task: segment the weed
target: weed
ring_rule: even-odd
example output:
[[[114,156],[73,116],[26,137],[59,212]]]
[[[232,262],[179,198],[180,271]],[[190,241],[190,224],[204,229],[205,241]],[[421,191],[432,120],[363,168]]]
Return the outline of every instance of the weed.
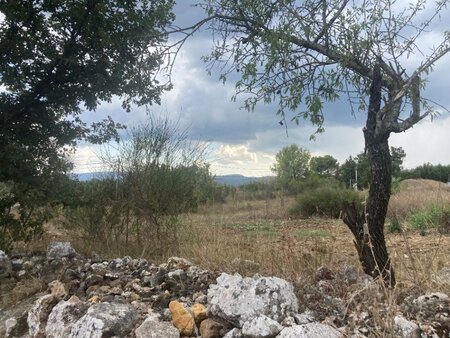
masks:
[[[395,216],[393,217],[392,217],[389,224],[387,229],[389,233],[400,233],[402,232],[402,228],[400,223],[397,217]]]
[[[296,237],[299,238],[324,238],[329,237],[332,235],[330,233],[324,230],[323,230],[303,229],[302,230],[298,230],[295,234]]]

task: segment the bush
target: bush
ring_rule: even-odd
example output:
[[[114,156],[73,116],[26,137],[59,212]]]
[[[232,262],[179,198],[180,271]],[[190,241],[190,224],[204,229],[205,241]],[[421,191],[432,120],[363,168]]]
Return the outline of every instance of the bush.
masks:
[[[323,187],[305,192],[297,197],[294,205],[289,210],[289,215],[293,217],[302,217],[306,218],[314,215],[335,218],[339,218],[343,210],[350,205],[362,205],[364,199],[360,192],[334,187]]]
[[[402,228],[400,223],[397,217],[395,216],[393,217],[392,217],[389,224],[387,229],[389,233],[400,233],[402,232]]]
[[[425,229],[439,227],[442,223],[445,228],[445,224],[448,220],[450,210],[444,206],[440,206],[433,204],[427,208],[417,211],[413,213],[409,216],[409,221],[413,229],[424,231]]]

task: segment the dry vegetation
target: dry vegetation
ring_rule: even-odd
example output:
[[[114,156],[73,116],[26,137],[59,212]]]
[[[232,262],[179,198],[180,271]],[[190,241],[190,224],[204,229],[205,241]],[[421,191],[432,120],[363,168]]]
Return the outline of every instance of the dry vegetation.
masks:
[[[291,280],[296,287],[301,309],[313,309],[321,320],[330,320],[336,324],[366,328],[368,337],[395,337],[392,319],[401,308],[403,300],[408,296],[415,297],[429,291],[439,291],[450,294],[450,283],[436,284],[431,276],[444,267],[450,267],[450,235],[441,233],[435,228],[427,229],[426,233],[412,229],[408,222],[409,215],[420,209],[424,210],[430,205],[439,205],[444,207],[450,203],[450,189],[444,184],[422,180],[408,180],[400,184],[400,189],[392,198],[389,215],[401,215],[402,233],[386,233],[389,250],[396,270],[398,283],[395,289],[375,289],[371,286],[349,285],[338,278],[328,285],[326,291],[315,282],[316,270],[323,265],[336,272],[345,265],[359,265],[351,234],[341,220],[317,218],[299,220],[288,218],[287,210],[292,200],[286,199],[283,205],[279,199],[248,201],[238,194],[234,200],[223,204],[205,205],[196,213],[183,215],[180,219],[177,248],[168,255],[178,255],[189,259],[205,268],[218,272],[240,273],[247,276],[257,273],[282,277]],[[43,239],[32,244],[28,249],[43,251],[50,240],[70,240],[79,252],[88,256],[94,251],[104,256],[142,256],[153,261],[164,261],[167,257],[149,257],[146,245],[131,244],[127,247],[122,243],[108,243],[85,238],[78,232],[61,228],[62,220],[54,220],[48,227],[48,231]],[[355,314],[367,313],[369,319],[362,319]]]
[[[204,267],[215,271],[236,272],[247,274],[259,273],[273,275],[295,280],[299,278],[313,280],[316,269],[321,266],[336,268],[348,264],[359,265],[351,234],[342,221],[322,218],[298,219],[290,219],[287,214],[287,210],[292,200],[286,199],[283,204],[279,199],[249,201],[241,199],[239,193],[235,199],[223,204],[203,205],[198,213],[182,215],[178,229],[177,243],[168,255],[177,255],[188,258]],[[435,287],[431,280],[432,274],[443,267],[450,266],[450,236],[441,233],[435,229],[428,229],[425,233],[412,229],[408,223],[408,215],[418,210],[426,208],[430,205],[450,205],[450,188],[445,184],[427,180],[406,180],[400,184],[399,191],[392,196],[389,214],[398,216],[404,232],[393,234],[387,232],[387,242],[398,277],[399,286],[412,286],[417,285],[431,289]],[[73,230],[69,231],[60,228],[61,220],[55,220],[47,226],[48,231],[44,238],[32,244],[29,248],[43,250],[50,240],[70,240],[79,251],[88,256],[94,251],[105,256],[120,256],[129,255],[137,257],[143,256],[152,260],[164,260],[168,257],[149,257],[145,239],[141,245],[94,241]],[[449,289],[440,291],[450,292],[450,285]]]

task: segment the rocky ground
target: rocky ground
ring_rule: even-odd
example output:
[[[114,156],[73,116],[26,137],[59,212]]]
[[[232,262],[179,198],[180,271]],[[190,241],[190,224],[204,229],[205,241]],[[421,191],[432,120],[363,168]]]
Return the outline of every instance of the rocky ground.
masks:
[[[134,259],[127,257],[105,260],[100,257],[83,258],[66,242],[54,242],[49,245],[46,253],[25,255],[17,254],[6,255],[0,250],[0,337],[106,337],[169,338],[173,337],[234,338],[272,338],[396,336],[401,337],[450,337],[450,298],[444,293],[422,294],[410,294],[404,297],[390,318],[387,309],[380,308],[370,312],[359,310],[329,292],[337,282],[344,283],[357,290],[352,297],[356,303],[363,292],[382,297],[384,290],[367,276],[360,276],[355,268],[347,266],[337,271],[322,268],[317,271],[315,289],[309,291],[305,288],[301,297],[291,283],[280,278],[255,275],[251,278],[238,275],[215,274],[201,268],[182,258],[171,257],[167,263],[156,265],[144,259]],[[390,325],[378,327],[377,315],[393,324],[391,331],[381,331]],[[445,283],[450,280],[450,271],[444,269],[438,278]],[[318,291],[322,300],[321,306],[311,300]]]

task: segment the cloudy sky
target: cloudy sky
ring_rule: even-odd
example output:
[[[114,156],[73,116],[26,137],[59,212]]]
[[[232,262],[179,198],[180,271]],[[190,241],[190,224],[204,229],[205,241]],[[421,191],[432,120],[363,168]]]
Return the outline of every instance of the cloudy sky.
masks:
[[[351,109],[345,99],[325,107],[325,132],[317,136],[316,141],[310,141],[310,136],[315,129],[306,123],[300,126],[290,123],[286,127],[279,124],[279,117],[275,115],[276,107],[260,105],[251,113],[241,108],[242,101],[232,102],[231,97],[234,92],[234,83],[230,82],[223,84],[218,79],[218,74],[208,75],[200,57],[209,53],[212,41],[211,33],[203,30],[190,39],[179,53],[172,77],[174,89],[163,96],[161,106],[149,107],[153,115],[167,115],[189,129],[189,133],[192,138],[210,143],[207,161],[211,163],[212,172],[217,175],[230,174],[241,174],[249,176],[263,176],[271,174],[270,168],[274,162],[275,154],[283,147],[294,143],[310,150],[313,155],[321,155],[330,154],[342,162],[350,155],[355,155],[363,150],[363,137],[362,130],[365,120],[365,113],[351,114]],[[392,135],[390,140],[391,146],[402,147],[406,151],[405,167],[411,168],[427,162],[435,164],[450,164],[450,113],[441,110],[441,115],[433,120],[425,120],[404,133]],[[450,54],[439,61],[431,75],[424,96],[438,102],[444,106],[450,108],[450,92],[448,84],[450,72]],[[136,107],[128,114],[121,109],[120,99],[108,104],[102,104],[97,112],[84,114],[85,120],[94,121],[110,114],[116,121],[129,125],[142,123],[147,119],[145,109]],[[96,154],[99,149],[87,144],[82,144],[73,158],[76,172],[88,172],[102,169]],[[175,8],[177,15],[176,23],[180,26],[188,26],[202,16],[202,11],[191,6],[192,1],[182,0]],[[425,33],[418,43],[422,51],[427,52],[439,39],[438,28]],[[421,61],[422,55],[414,55],[404,62],[406,69],[412,69]],[[447,25],[450,20],[450,14],[448,10],[442,15],[440,27]]]

